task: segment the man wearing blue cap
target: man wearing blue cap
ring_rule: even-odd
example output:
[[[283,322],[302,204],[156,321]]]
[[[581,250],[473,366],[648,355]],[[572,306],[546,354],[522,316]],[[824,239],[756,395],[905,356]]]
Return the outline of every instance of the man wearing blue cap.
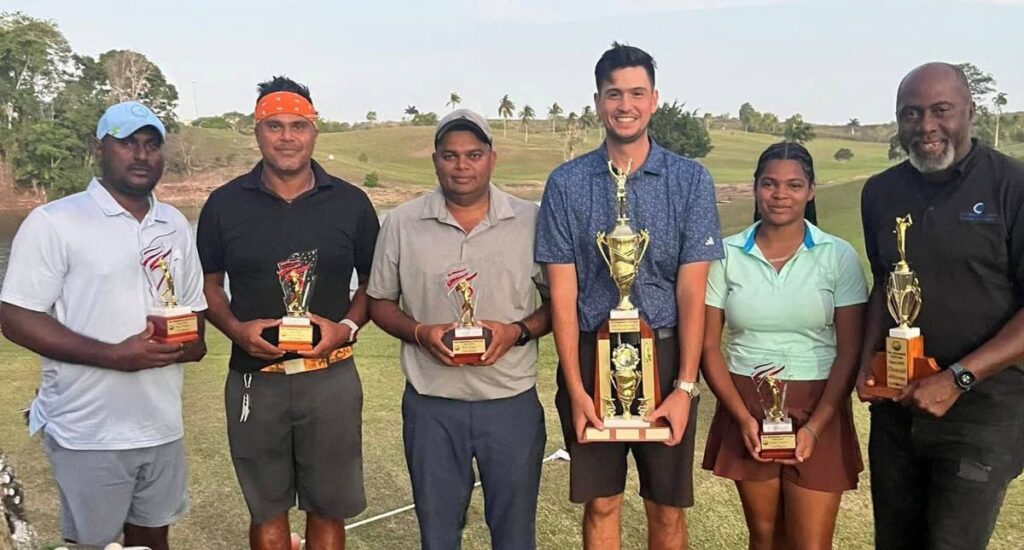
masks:
[[[98,123],[94,150],[102,175],[81,192],[34,209],[22,224],[13,242],[7,273],[0,296],[0,321],[6,338],[42,356],[42,383],[29,415],[30,434],[42,430],[43,445],[59,489],[63,537],[69,541],[100,546],[116,541],[123,531],[125,545],[168,548],[167,529],[188,507],[181,408],[182,362],[198,361],[205,353],[202,318],[206,305],[202,291],[202,274],[190,225],[181,212],[156,200],[151,192],[163,173],[164,125],[148,108],[134,101],[111,106]],[[164,259],[178,304],[197,312],[200,339],[184,344],[154,342],[154,325],[146,319],[155,302],[151,280],[141,264],[141,250],[157,247],[166,252]]]

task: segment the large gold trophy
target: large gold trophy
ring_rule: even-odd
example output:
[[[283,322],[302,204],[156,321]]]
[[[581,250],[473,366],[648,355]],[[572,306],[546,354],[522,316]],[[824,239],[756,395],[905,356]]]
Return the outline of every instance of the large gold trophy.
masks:
[[[608,166],[616,186],[617,219],[614,227],[610,233],[599,232],[596,236],[596,242],[619,292],[619,302],[598,330],[594,401],[596,410],[604,425],[604,430],[589,426],[585,431],[584,440],[589,442],[666,441],[671,438],[671,430],[664,421],[653,423],[643,420],[644,416],[655,409],[661,401],[653,331],[630,301],[630,290],[636,278],[638,268],[649,244],[649,233],[645,230],[637,232],[630,228],[626,205],[626,183],[631,166],[631,161],[624,172],[617,171],[609,160]]]
[[[889,330],[885,350],[876,354],[871,365],[875,386],[865,387],[865,393],[875,397],[895,398],[908,383],[939,371],[935,360],[924,355],[924,340],[919,327],[911,327],[920,312],[922,303],[920,287],[915,273],[911,270],[906,258],[906,232],[914,223],[909,213],[904,217],[896,217],[895,230],[899,259],[889,276],[886,287],[887,309],[898,326]]]

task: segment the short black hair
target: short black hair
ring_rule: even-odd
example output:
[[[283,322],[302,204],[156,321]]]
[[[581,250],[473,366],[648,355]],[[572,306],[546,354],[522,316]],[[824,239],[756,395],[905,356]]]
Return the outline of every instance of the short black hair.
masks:
[[[815,185],[815,176],[812,157],[810,153],[803,145],[793,142],[779,142],[771,145],[760,155],[754,173],[754,184],[755,188],[765,168],[770,161],[781,160],[793,160],[801,166],[810,184]],[[816,210],[814,199],[810,199],[805,207],[804,218],[817,226]],[[761,219],[755,203],[754,222]]]
[[[643,50],[633,46],[613,42],[611,48],[603,53],[595,67],[595,76],[596,86],[599,92],[603,83],[610,80],[611,73],[618,69],[630,67],[642,67],[647,72],[653,90],[655,83],[655,72],[656,64],[652,56]]]
[[[312,104],[310,92],[308,87],[293,80],[285,76],[274,76],[272,79],[259,83],[257,87],[258,95],[257,101],[269,94],[277,92],[290,92],[295,93],[303,97]]]

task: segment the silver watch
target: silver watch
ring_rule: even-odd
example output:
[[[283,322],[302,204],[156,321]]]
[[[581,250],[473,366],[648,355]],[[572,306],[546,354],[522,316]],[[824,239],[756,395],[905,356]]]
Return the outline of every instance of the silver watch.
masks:
[[[699,389],[698,385],[694,382],[685,382],[677,379],[673,381],[673,389],[685,392],[692,398],[699,396]]]

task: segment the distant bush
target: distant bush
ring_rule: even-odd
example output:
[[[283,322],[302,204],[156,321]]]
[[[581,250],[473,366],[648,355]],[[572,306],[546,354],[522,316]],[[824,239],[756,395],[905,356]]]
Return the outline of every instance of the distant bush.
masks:
[[[371,172],[365,175],[364,182],[364,186],[368,188],[376,188],[380,186],[379,181],[379,175],[375,172]]]
[[[351,130],[351,124],[347,122],[342,122],[325,119],[320,119],[317,124],[318,130],[322,133],[336,133],[345,132]]]
[[[369,159],[368,160],[368,155],[364,152],[359,155],[358,160],[361,163],[367,163]]]
[[[213,116],[211,117],[201,117],[196,119],[191,122],[191,126],[210,129],[233,129],[232,123],[220,116]]]
[[[841,148],[835,152],[834,156],[835,160],[841,162],[845,162],[850,160],[854,157],[854,153],[848,148]]]
[[[414,116],[411,121],[412,125],[417,126],[436,126],[438,122],[438,115],[432,111],[427,113],[419,113]]]
[[[706,156],[712,149],[710,137],[704,124],[696,115],[696,111],[691,112],[683,109],[683,105],[675,101],[671,104],[666,102],[652,115],[649,128],[651,135],[659,144],[667,149],[685,157],[698,158]]]

